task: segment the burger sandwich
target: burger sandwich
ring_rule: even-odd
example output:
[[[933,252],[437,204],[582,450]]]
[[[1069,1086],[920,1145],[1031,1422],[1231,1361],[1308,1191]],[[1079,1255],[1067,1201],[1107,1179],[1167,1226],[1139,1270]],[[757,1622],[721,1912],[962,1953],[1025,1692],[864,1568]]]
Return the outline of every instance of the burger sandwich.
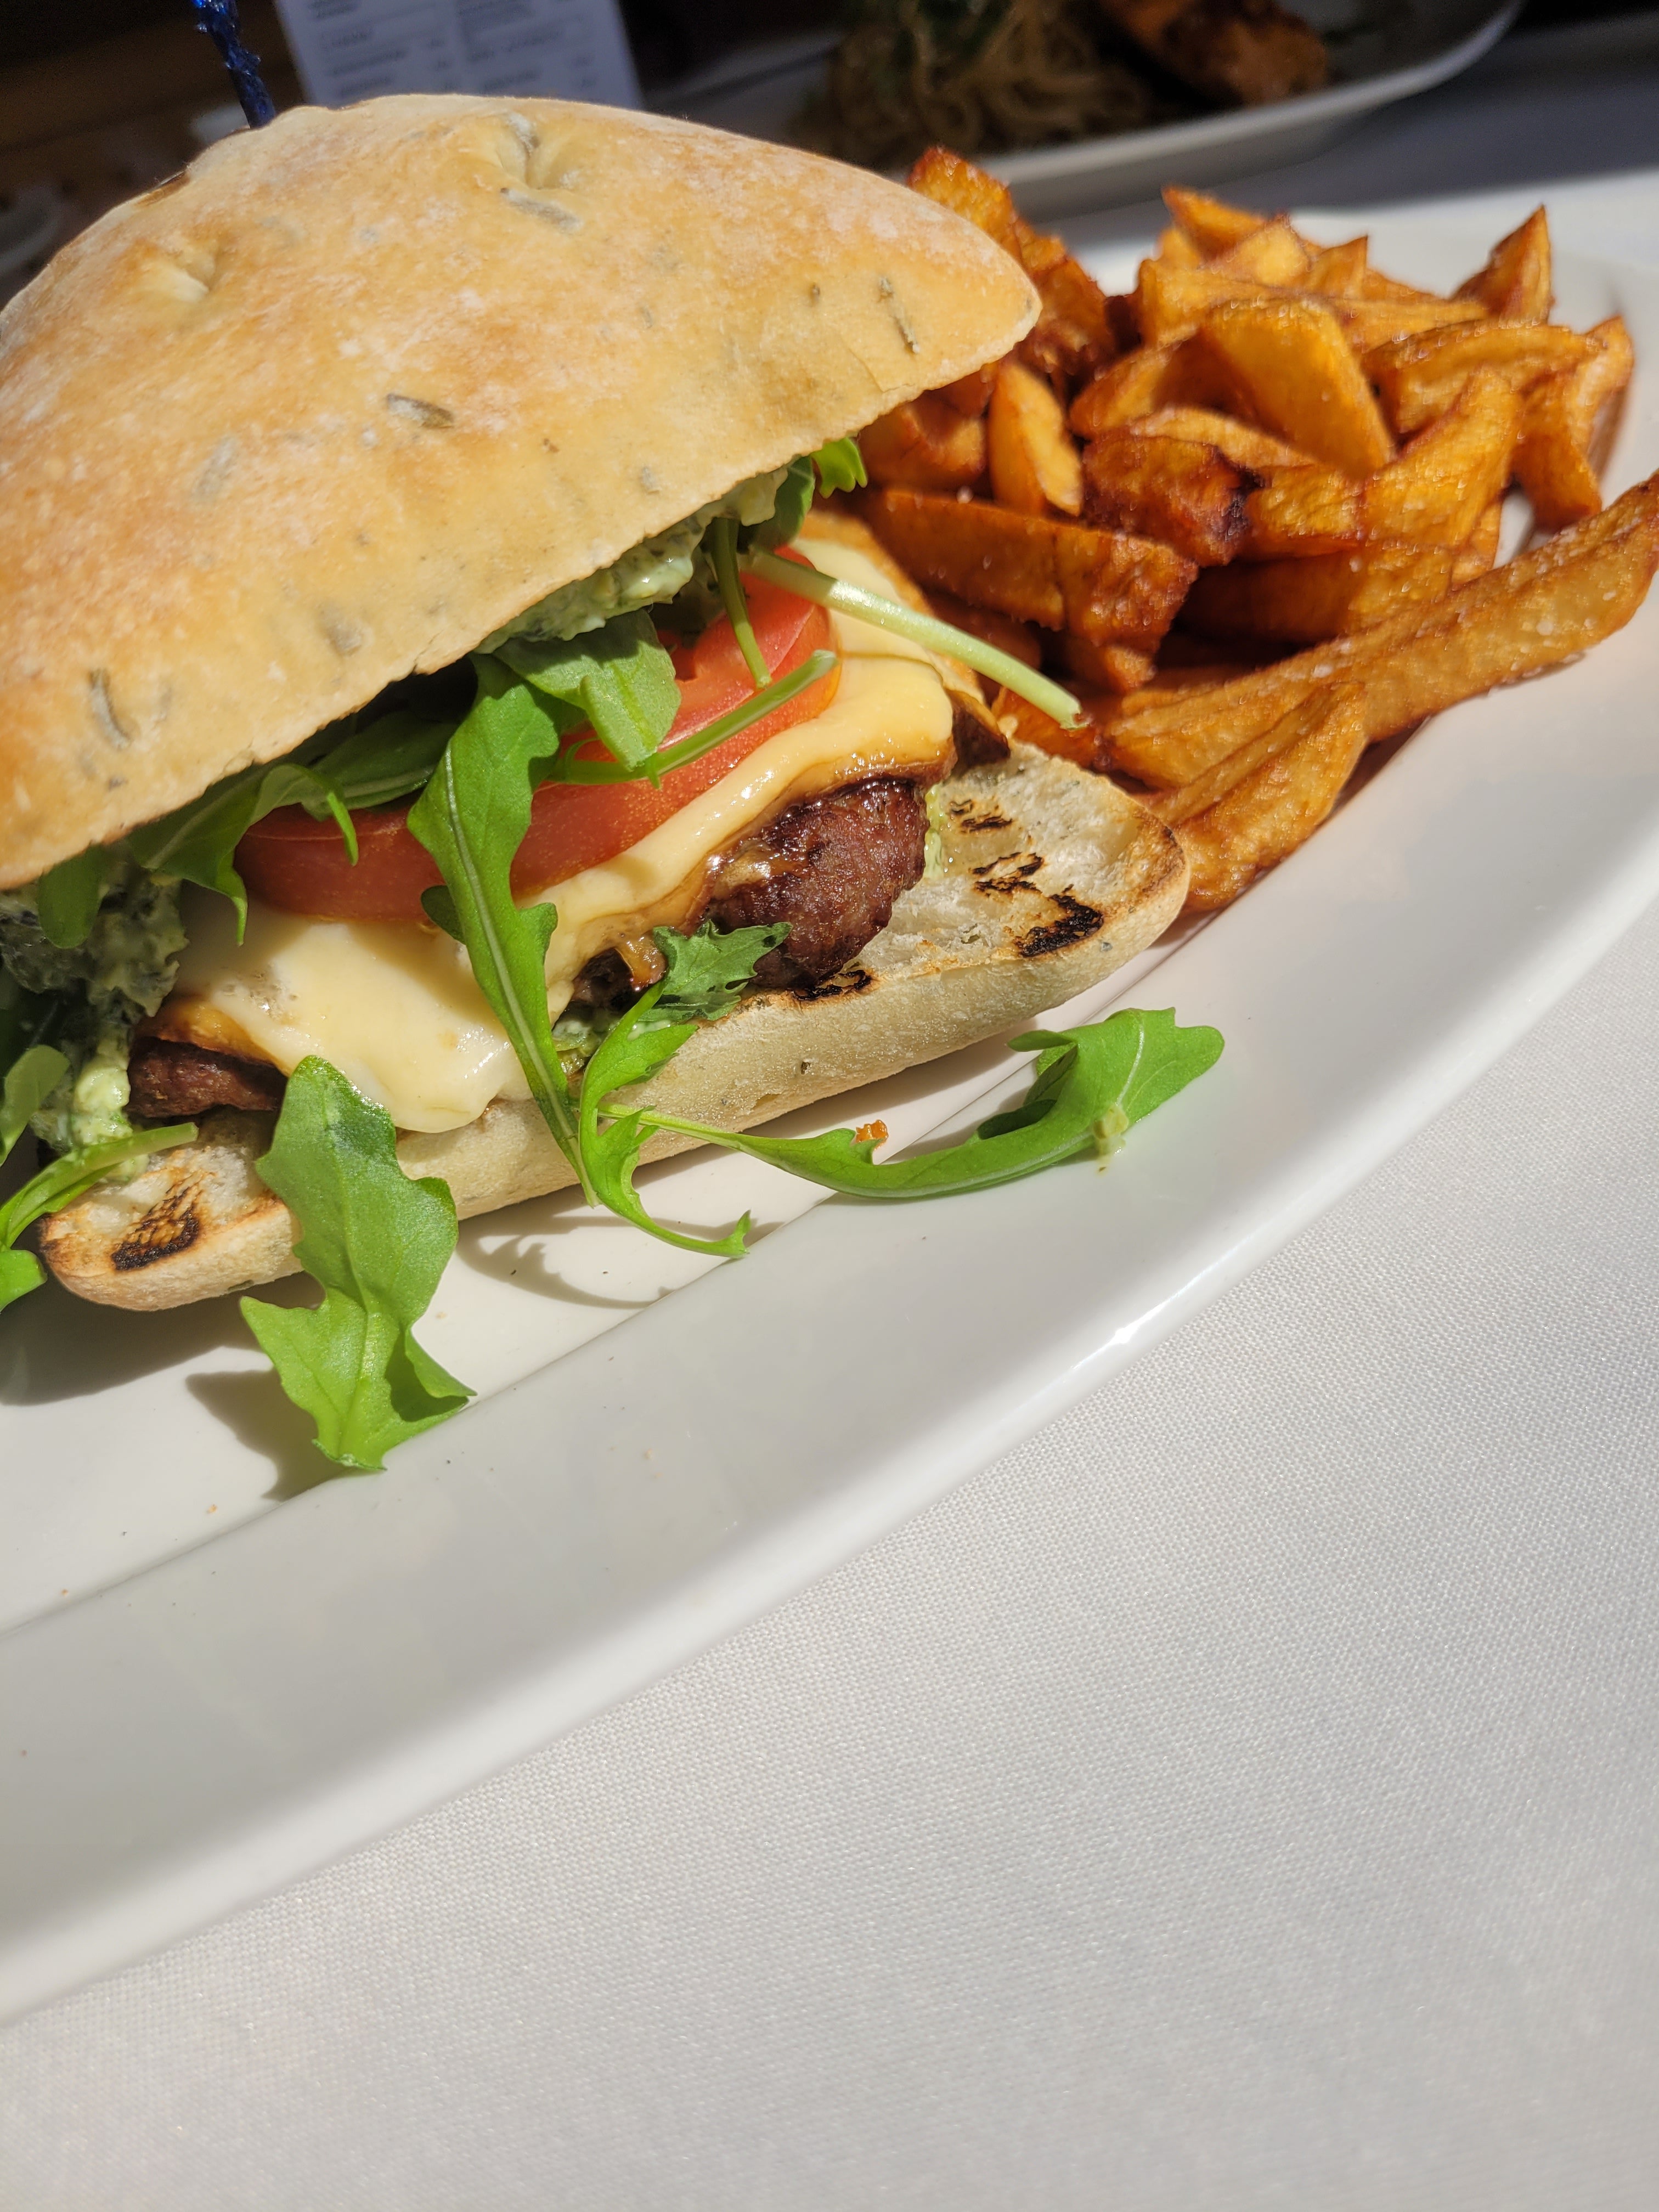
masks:
[[[1019,265],[951,211],[866,173],[659,118],[547,101],[434,95],[292,112],[221,145],[76,239],[0,317],[0,1052],[14,1126],[25,1112],[62,1175],[37,1211],[43,1258],[70,1290],[102,1303],[154,1309],[264,1282],[307,1263],[269,1147],[331,1141],[288,1126],[284,1096],[321,1064],[397,1132],[398,1162],[465,1215],[600,1177],[583,1135],[584,1072],[647,1000],[678,1025],[673,1051],[617,1065],[658,1118],[645,1157],[739,1128],[1030,1021],[1144,947],[1179,910],[1186,871],[1172,835],[1108,781],[1003,738],[964,657],[1064,712],[1052,684],[929,619],[925,600],[828,494],[860,480],[856,432],[899,403],[1003,356],[1033,324],[1037,301]]]

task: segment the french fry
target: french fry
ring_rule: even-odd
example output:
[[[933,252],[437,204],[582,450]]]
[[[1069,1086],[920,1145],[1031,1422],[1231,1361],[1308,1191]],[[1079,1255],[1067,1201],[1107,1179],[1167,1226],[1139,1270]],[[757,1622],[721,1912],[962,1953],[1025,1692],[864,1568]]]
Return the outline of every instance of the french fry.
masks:
[[[1114,696],[1100,700],[1080,690],[1075,694],[1083,716],[1079,724],[1069,728],[1054,720],[1038,708],[1005,688],[1000,690],[991,706],[991,715],[1001,734],[1010,741],[1027,744],[1095,771],[1100,768],[1101,728],[1117,702]]]
[[[1552,375],[1578,366],[1597,349],[1595,339],[1556,325],[1491,320],[1445,327],[1378,346],[1364,356],[1364,367],[1397,434],[1408,435],[1444,413],[1476,368],[1500,375],[1513,391],[1524,394]]]
[[[1161,408],[1179,404],[1224,409],[1238,404],[1237,395],[1218,360],[1194,339],[1173,347],[1141,346],[1121,356],[1088,384],[1073,401],[1067,419],[1074,434],[1086,440],[1137,420]]]
[[[1449,410],[1413,439],[1393,464],[1377,472],[1362,488],[1364,535],[1370,538],[1455,549],[1468,542],[1486,507],[1500,496],[1508,482],[1521,425],[1522,403],[1503,378],[1483,368],[1471,375]]]
[[[1334,298],[1362,298],[1368,271],[1369,240],[1363,236],[1313,252],[1301,289],[1316,295]]]
[[[1633,351],[1623,319],[1614,316],[1587,333],[1596,349],[1577,367],[1534,389],[1525,401],[1521,438],[1515,454],[1515,471],[1541,529],[1556,529],[1595,514],[1602,505],[1596,464],[1602,430],[1610,427],[1633,369]]]
[[[1404,606],[1427,604],[1451,589],[1458,555],[1408,546],[1378,546],[1358,551],[1206,569],[1198,578],[1181,612],[1183,625],[1209,638],[1253,644],[1310,645],[1367,628]]]
[[[1202,264],[1204,254],[1188,233],[1178,227],[1170,227],[1160,233],[1155,246],[1155,257],[1172,266],[1181,268],[1194,268]]]
[[[986,364],[947,385],[939,388],[939,395],[960,414],[973,420],[986,415],[995,383],[999,363],[994,362]]]
[[[1042,372],[1069,384],[1096,371],[1117,352],[1108,302],[1097,283],[1067,252],[1060,238],[1036,231],[1018,215],[1006,185],[948,149],[936,145],[921,155],[906,179],[911,188],[957,212],[982,229],[1024,267],[1042,302],[1037,324],[1020,343],[1021,357]]]
[[[1284,720],[1291,726],[1290,738],[1209,807],[1182,822],[1176,831],[1191,870],[1185,912],[1210,912],[1226,905],[1307,840],[1329,815],[1356,765],[1366,743],[1364,707],[1358,687],[1341,684],[1291,710]]]
[[[1490,502],[1465,545],[1455,554],[1452,580],[1454,586],[1462,586],[1486,574],[1494,565],[1499,544],[1504,510],[1501,497]]]
[[[1368,739],[1383,738],[1455,703],[1571,659],[1623,627],[1642,603],[1659,562],[1659,476],[1633,488],[1598,516],[1576,525],[1425,608],[1412,607],[1366,630],[1330,641],[1234,681],[1165,695],[1151,687],[1121,702],[1109,731],[1112,763],[1146,783],[1167,788],[1189,781],[1272,724],[1316,686],[1350,680],[1362,686]]]
[[[1124,530],[1160,540],[1201,566],[1229,560],[1245,534],[1245,495],[1255,480],[1211,445],[1173,437],[1149,435],[1138,428],[1108,431],[1086,447],[1082,461],[1085,515],[1091,524],[1110,530]]]
[[[859,444],[872,482],[931,491],[947,491],[972,485],[986,472],[987,431],[983,422],[965,416],[940,395],[929,392],[893,409],[859,433]]]
[[[1516,229],[1498,243],[1484,267],[1458,288],[1455,298],[1476,301],[1491,315],[1523,322],[1544,323],[1552,307],[1552,250],[1546,212],[1541,205]]]
[[[993,495],[999,502],[1018,513],[1040,515],[1054,510],[1075,517],[1083,506],[1084,486],[1079,450],[1066,428],[1065,412],[1049,382],[1018,360],[1007,360],[999,370],[987,420],[987,454]]]
[[[1016,514],[981,501],[966,502],[900,489],[884,489],[868,498],[865,514],[872,529],[902,566],[924,586],[1049,629],[1071,629],[1098,644],[1121,643],[1150,653],[1162,638],[1196,573],[1194,565],[1170,548],[1147,539],[1042,518]]]
[[[1237,467],[1259,473],[1310,465],[1311,457],[1291,444],[1212,409],[1169,404],[1136,419],[1131,427],[1139,434],[1176,438],[1213,446]]]
[[[1069,675],[1092,690],[1122,696],[1139,689],[1153,679],[1156,666],[1151,656],[1120,644],[1098,645],[1073,633],[1066,633],[1060,641],[1060,657]]]
[[[942,592],[930,592],[926,596],[931,609],[941,620],[1005,651],[1032,669],[1040,668],[1043,652],[1036,630],[1029,624]]]
[[[1362,356],[1382,345],[1435,328],[1477,323],[1486,319],[1486,311],[1474,301],[1444,301],[1431,297],[1379,301],[1364,297],[1358,299],[1334,299],[1328,302],[1354,351]]]
[[[1376,301],[1424,302],[1434,300],[1439,296],[1395,279],[1368,264],[1357,296]]]
[[[1171,828],[1179,828],[1210,810],[1269,761],[1289,748],[1319,723],[1322,700],[1316,693],[1290,709],[1278,721],[1237,749],[1192,781],[1170,790],[1145,794],[1140,803]]]
[[[1287,218],[1281,216],[1261,226],[1206,263],[1210,270],[1274,287],[1297,288],[1308,283],[1312,254]]]
[[[1214,309],[1228,302],[1273,303],[1284,295],[1255,278],[1230,273],[1210,264],[1184,270],[1159,260],[1148,258],[1140,263],[1133,299],[1142,338],[1147,345],[1172,346],[1194,335]]]
[[[1289,557],[1305,558],[1340,553],[1361,544],[1365,534],[1363,486],[1334,469],[1311,465],[1278,471],[1246,499],[1246,533],[1238,556],[1251,562]]]
[[[1279,473],[1248,498],[1244,558],[1332,554],[1368,543],[1389,542],[1455,550],[1466,544],[1488,505],[1500,495],[1509,478],[1522,420],[1522,403],[1502,379],[1488,370],[1476,370],[1446,414],[1417,434],[1396,459],[1358,483],[1330,470],[1291,469]]]
[[[1162,195],[1165,205],[1176,224],[1193,240],[1201,253],[1206,256],[1225,252],[1265,225],[1267,218],[1194,191],[1177,186],[1167,186]]]
[[[1203,319],[1203,344],[1220,360],[1259,422],[1332,466],[1356,477],[1383,465],[1393,456],[1393,443],[1368,383],[1330,307],[1305,298],[1288,297],[1216,306]]]

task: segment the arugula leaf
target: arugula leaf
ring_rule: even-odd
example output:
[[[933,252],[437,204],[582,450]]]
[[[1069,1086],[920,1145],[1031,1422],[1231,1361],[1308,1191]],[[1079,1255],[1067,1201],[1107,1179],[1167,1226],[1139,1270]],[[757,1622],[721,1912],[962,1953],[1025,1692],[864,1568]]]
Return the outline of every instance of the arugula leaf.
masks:
[[[562,734],[586,723],[620,764],[638,772],[653,755],[679,710],[680,695],[670,653],[658,643],[650,614],[642,611],[613,617],[599,629],[565,641],[537,642],[522,637],[507,640],[498,653],[518,675],[568,711],[556,718]]]
[[[424,1352],[410,1332],[427,1309],[457,1240],[456,1209],[448,1185],[437,1177],[410,1180],[398,1166],[391,1115],[362,1097],[332,1065],[314,1056],[303,1060],[290,1079],[271,1147],[258,1166],[261,1177],[290,1209],[301,1228],[295,1256],[325,1291],[315,1310],[285,1309],[245,1297],[240,1310],[289,1396],[315,1419],[319,1450],[343,1468],[377,1472],[387,1449],[451,1417],[473,1394]]]
[[[96,918],[106,884],[110,855],[103,847],[94,846],[53,867],[40,878],[35,888],[35,905],[42,932],[50,944],[60,949],[72,949],[84,943]]]
[[[673,1247],[719,1257],[738,1257],[745,1249],[748,1214],[722,1239],[702,1239],[671,1230],[650,1215],[632,1182],[647,1134],[638,1112],[616,1115],[601,1124],[601,1109],[611,1096],[653,1076],[696,1034],[698,1024],[692,1020],[652,1028],[650,1019],[666,988],[665,981],[652,988],[616,1021],[585,1070],[580,1101],[580,1139],[581,1152],[597,1200],[623,1218]]]
[[[385,714],[364,728],[351,732],[312,763],[328,778],[349,810],[382,805],[422,789],[435,769],[456,723],[428,720],[404,708]]]
[[[589,785],[632,781],[648,772],[653,781],[697,759],[791,700],[830,673],[836,664],[837,655],[822,648],[811,654],[792,672],[776,678],[701,730],[659,751],[641,768],[628,768],[618,762],[584,760],[568,751],[550,769],[550,777],[560,781]]]
[[[680,1248],[723,1257],[740,1255],[744,1249],[748,1216],[723,1238],[707,1241],[666,1229],[649,1214],[632,1185],[643,1138],[637,1115],[606,1115],[605,1100],[629,1086],[649,1079],[702,1027],[732,1012],[760,959],[787,937],[787,923],[744,927],[720,934],[708,922],[690,937],[664,927],[652,933],[668,965],[665,977],[617,1019],[593,1054],[585,1072],[580,1097],[580,1139],[598,1199],[613,1211],[658,1238]]]
[[[0,1311],[45,1281],[45,1269],[33,1253],[15,1249],[17,1237],[37,1219],[73,1201],[123,1160],[165,1150],[193,1139],[198,1133],[193,1123],[134,1133],[68,1154],[47,1164],[0,1206]],[[9,1120],[12,1095],[9,1079],[7,1085],[7,1115]]]
[[[473,656],[480,685],[475,704],[452,737],[433,776],[410,811],[409,828],[438,864],[444,888],[426,893],[423,902],[431,919],[465,945],[480,988],[505,1029],[548,1127],[577,1172],[586,1198],[593,1194],[580,1149],[569,1090],[552,1035],[545,976],[546,950],[557,915],[549,902],[519,908],[512,896],[510,867],[528,829],[534,783],[560,748],[562,723],[553,704],[516,678],[505,662],[488,654]]]
[[[906,1159],[878,1164],[872,1158],[874,1142],[843,1127],[811,1139],[782,1139],[724,1131],[646,1110],[634,1117],[635,1146],[653,1128],[670,1129],[756,1157],[839,1193],[878,1199],[915,1199],[991,1188],[1076,1157],[1114,1151],[1124,1131],[1213,1065],[1224,1046],[1218,1031],[1205,1027],[1178,1029],[1171,1011],[1124,1010],[1100,1023],[1066,1031],[1032,1033],[1011,1041],[1011,1048],[1037,1054],[1032,1088],[1020,1106],[993,1116],[964,1140]]]
[[[766,520],[743,530],[741,542],[746,546],[753,542],[772,547],[788,543],[798,532],[811,507],[815,493],[815,477],[811,456],[801,456],[792,461],[775,497],[772,514]]]
[[[237,909],[237,942],[241,942],[246,921],[246,890],[233,863],[235,848],[252,824],[279,807],[298,803],[317,819],[331,814],[337,823],[354,865],[357,856],[357,839],[347,804],[325,769],[291,759],[250,769],[224,781],[172,814],[130,833],[128,845],[139,863],[155,875],[180,878],[226,896]]]
[[[863,488],[869,482],[860,447],[855,438],[845,437],[829,441],[811,456],[820,490],[827,495]]]
[[[6,969],[0,967],[0,1079],[33,1046],[48,1042],[64,1017],[65,1003],[62,994],[26,992]]]
[[[0,1098],[0,1165],[4,1163],[33,1115],[69,1071],[70,1063],[64,1054],[48,1045],[37,1043],[27,1048],[6,1067]]]
[[[690,937],[667,928],[656,928],[652,934],[667,964],[665,975],[656,988],[655,1011],[663,1018],[709,1024],[732,1012],[761,959],[783,942],[789,933],[788,923],[741,927],[721,933],[707,921]]]
[[[755,574],[836,612],[854,617],[906,638],[934,653],[953,658],[1030,701],[1066,728],[1077,727],[1082,718],[1079,701],[1060,685],[1002,650],[933,617],[858,586],[840,580],[799,560],[786,560],[757,541],[745,549],[742,563]]]
[[[738,567],[738,524],[733,517],[716,517],[710,526],[709,542],[720,596],[755,688],[757,691],[769,681],[770,671],[757,642]]]

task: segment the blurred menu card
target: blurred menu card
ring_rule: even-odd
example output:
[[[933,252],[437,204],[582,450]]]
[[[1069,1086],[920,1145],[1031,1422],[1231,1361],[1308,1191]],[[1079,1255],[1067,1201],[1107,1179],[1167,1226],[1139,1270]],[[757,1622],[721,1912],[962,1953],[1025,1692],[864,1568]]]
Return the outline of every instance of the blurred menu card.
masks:
[[[281,19],[307,97],[328,106],[391,93],[454,91],[561,96],[633,106],[641,102],[638,83],[616,0],[276,0]]]

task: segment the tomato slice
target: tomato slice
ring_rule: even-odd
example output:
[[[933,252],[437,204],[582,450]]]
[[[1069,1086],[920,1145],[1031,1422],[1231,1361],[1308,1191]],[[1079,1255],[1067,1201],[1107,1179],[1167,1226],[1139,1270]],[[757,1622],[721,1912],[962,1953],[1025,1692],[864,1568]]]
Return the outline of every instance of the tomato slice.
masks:
[[[275,908],[319,918],[371,921],[419,921],[424,918],[420,895],[441,881],[435,865],[406,826],[410,801],[355,814],[360,858],[354,867],[333,821],[315,821],[299,806],[277,810],[252,828],[237,848],[236,864],[251,894]],[[524,899],[625,850],[714,784],[770,737],[825,710],[839,673],[835,672],[699,759],[666,775],[658,788],[643,780],[607,785],[543,784],[533,795],[531,825],[512,866],[513,891]],[[682,705],[664,745],[693,735],[749,697],[753,686],[729,620],[723,616],[690,646],[673,652]],[[747,598],[760,649],[774,677],[787,673],[830,641],[830,617],[817,605],[773,586],[748,579]],[[588,757],[608,758],[595,739],[582,750]]]

